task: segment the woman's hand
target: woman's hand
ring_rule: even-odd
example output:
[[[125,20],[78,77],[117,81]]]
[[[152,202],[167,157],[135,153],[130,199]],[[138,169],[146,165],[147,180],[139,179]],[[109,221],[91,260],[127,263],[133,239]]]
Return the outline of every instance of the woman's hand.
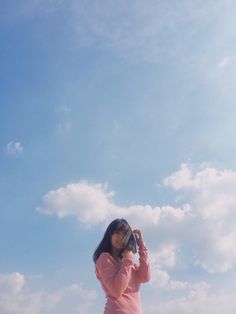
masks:
[[[133,259],[133,255],[132,251],[129,250],[125,250],[122,254],[123,258]]]
[[[142,233],[141,230],[138,229],[134,229],[133,232],[135,235],[137,242],[138,246],[139,246],[144,243],[144,238]]]

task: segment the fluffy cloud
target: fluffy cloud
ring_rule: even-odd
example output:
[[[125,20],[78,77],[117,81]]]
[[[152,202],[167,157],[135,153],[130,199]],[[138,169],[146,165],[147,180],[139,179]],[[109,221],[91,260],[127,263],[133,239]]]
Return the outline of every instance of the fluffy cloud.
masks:
[[[168,244],[164,246],[159,248],[157,252],[151,252],[150,255],[150,261],[153,263],[151,264],[156,264],[160,267],[174,267],[176,263],[176,249],[174,244]]]
[[[17,156],[23,153],[23,147],[21,143],[19,142],[14,142],[12,141],[8,143],[6,149],[7,153],[11,155]]]
[[[59,289],[54,291],[46,291],[44,288],[35,290],[29,283],[24,275],[16,272],[17,273],[5,274],[0,274],[0,312],[6,314],[60,314],[69,313],[86,314],[90,311],[95,299],[97,298],[97,294],[95,290],[88,290],[83,287],[83,285],[77,283]]]
[[[0,274],[0,286],[1,292],[4,291],[8,291],[13,294],[16,294],[20,292],[23,288],[25,284],[25,277],[21,274],[17,272],[9,274]]]
[[[236,216],[235,212],[236,202],[235,192],[236,184],[236,173],[230,170],[220,171],[214,168],[202,167],[194,173],[187,164],[182,164],[179,170],[172,174],[164,180],[164,185],[175,190],[178,194],[178,198],[183,204],[177,207],[169,205],[162,206],[138,205],[123,207],[116,205],[113,200],[114,192],[108,190],[106,185],[83,182],[73,183],[49,192],[43,197],[42,204],[38,211],[45,214],[56,215],[60,218],[71,215],[87,225],[101,223],[106,226],[113,218],[122,217],[127,219],[132,225],[145,229],[145,235],[147,234],[152,250],[159,250],[158,266],[165,263],[171,265],[178,263],[176,251],[184,248],[192,258],[192,264],[201,267],[209,272],[225,272],[231,269],[236,261],[236,249],[234,244],[236,240]],[[161,251],[164,246],[166,251]],[[168,247],[170,242],[172,246]]]
[[[194,174],[186,164],[182,164],[179,170],[164,180],[164,184],[176,190],[183,201],[187,200],[191,205],[192,211],[194,218],[189,227],[185,226],[185,231],[189,240],[189,245],[192,245],[196,260],[196,264],[200,265],[209,272],[223,272],[232,268],[236,261],[236,250],[234,244],[236,240],[236,199],[235,195],[236,183],[236,172],[229,170],[220,171],[214,168],[209,167],[205,167]]]
[[[50,214],[54,214],[61,218],[71,215],[76,216],[82,223],[92,224],[101,222],[110,217],[111,215],[110,213],[117,210],[111,199],[114,193],[112,192],[108,192],[106,186],[99,184],[91,185],[86,182],[82,182],[78,183],[73,183],[69,184],[65,187],[60,188],[56,190],[51,191],[44,196],[43,199],[44,206],[37,209],[42,213]]]
[[[174,290],[180,292],[184,295],[186,296],[190,292],[192,293],[210,288],[209,284],[203,281],[204,282],[195,282],[193,283],[185,281],[176,280],[172,279],[168,272],[159,268],[154,267],[154,271],[155,271],[152,276],[150,284],[155,288],[159,288],[159,292],[161,287],[163,293],[163,291],[167,291],[170,293],[174,291]]]
[[[101,222],[107,222],[114,218],[121,217],[127,218],[134,224],[141,226],[158,225],[160,221],[164,224],[177,223],[182,221],[188,213],[190,209],[189,205],[184,205],[183,208],[175,208],[169,205],[161,207],[153,207],[149,205],[137,205],[126,207],[120,207],[115,204],[112,199],[114,192],[112,191],[108,191],[106,185],[98,184],[90,184],[87,182],[81,182],[77,183],[72,183],[68,185],[49,192],[43,198],[43,206],[38,208],[39,212],[47,214],[54,214],[61,218],[71,215],[75,216],[80,221],[87,224],[93,224]]]
[[[156,252],[151,251],[149,254],[150,262],[152,271],[151,282],[150,282],[153,287],[160,288],[167,290],[183,290],[188,291],[192,290],[192,291],[209,288],[209,285],[205,282],[196,282],[192,283],[184,281],[177,280],[171,277],[166,268],[172,269],[176,266],[177,258],[177,253],[178,249],[176,248],[174,244],[166,244],[158,249]]]
[[[192,313],[203,314],[207,313],[210,314],[219,314],[223,313],[230,314],[234,314],[236,306],[236,293],[218,293],[216,294],[209,291],[207,286],[201,285],[203,286],[199,286],[199,289],[192,290],[185,296],[178,298],[174,298],[171,300],[165,301],[157,300],[155,305],[149,304],[145,305],[145,313],[150,314],[156,314],[157,312],[161,314],[188,314]]]
[[[0,312],[5,314],[9,314],[11,313],[15,314],[19,314],[23,312],[26,314],[34,314],[32,313],[38,314],[40,313],[41,295],[40,293],[28,292],[25,291],[26,279],[24,275],[17,272],[13,273],[7,274],[0,274]]]

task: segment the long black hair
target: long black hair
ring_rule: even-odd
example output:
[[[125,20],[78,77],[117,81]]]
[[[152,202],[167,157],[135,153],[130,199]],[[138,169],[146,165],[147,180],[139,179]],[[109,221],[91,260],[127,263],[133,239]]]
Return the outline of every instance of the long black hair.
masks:
[[[102,240],[96,249],[93,255],[93,260],[96,264],[96,262],[102,252],[106,252],[112,255],[112,251],[111,236],[115,233],[121,232],[125,235],[124,240],[124,247],[121,251],[120,253],[120,257],[122,256],[122,252],[127,248],[131,250],[135,253],[136,253],[136,246],[135,239],[130,226],[126,220],[122,218],[120,219],[116,219],[111,222],[107,228],[105,232]]]

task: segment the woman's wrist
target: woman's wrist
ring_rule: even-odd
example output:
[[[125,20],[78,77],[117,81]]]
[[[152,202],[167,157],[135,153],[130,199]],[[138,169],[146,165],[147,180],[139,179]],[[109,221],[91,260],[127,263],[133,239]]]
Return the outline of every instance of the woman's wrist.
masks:
[[[135,235],[138,246],[140,248],[144,246],[145,246],[144,238],[142,233],[141,230],[137,229],[133,230],[133,232]]]
[[[145,247],[146,247],[146,245],[144,241],[145,240],[141,241],[140,241],[138,245],[139,247],[139,249],[141,249]]]

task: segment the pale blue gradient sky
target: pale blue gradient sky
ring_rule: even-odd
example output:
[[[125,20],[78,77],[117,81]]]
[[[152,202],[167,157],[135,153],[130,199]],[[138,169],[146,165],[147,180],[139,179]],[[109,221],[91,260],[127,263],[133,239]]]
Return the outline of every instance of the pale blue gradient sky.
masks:
[[[0,140],[1,149],[0,160],[0,254],[0,273],[5,279],[0,279],[0,292],[4,296],[6,287],[12,281],[14,286],[20,283],[13,274],[17,271],[25,280],[24,287],[19,289],[15,304],[21,310],[20,295],[26,300],[26,313],[92,313],[98,304],[100,312],[104,304],[103,294],[95,278],[91,255],[99,241],[109,218],[125,208],[128,216],[129,206],[149,205],[153,208],[171,205],[175,210],[186,203],[190,204],[194,218],[187,217],[181,227],[174,221],[171,228],[165,225],[151,225],[152,217],[144,226],[136,212],[130,220],[143,229],[153,256],[157,281],[142,288],[145,313],[161,313],[172,314],[176,308],[179,313],[203,313],[204,306],[211,303],[210,314],[215,314],[216,304],[212,299],[221,289],[228,303],[232,305],[230,292],[234,291],[236,253],[229,254],[227,250],[234,238],[235,204],[231,191],[235,188],[234,176],[236,169],[235,115],[236,82],[235,5],[234,1],[128,1],[78,1],[72,0],[0,1],[0,121],[1,125]],[[66,215],[60,219],[57,212],[47,216],[35,209],[44,207],[43,196],[59,188],[70,194],[67,184],[74,183],[77,194],[80,182],[87,182],[92,194],[95,183],[108,186],[100,191],[115,191],[111,201],[114,206],[114,213],[108,214],[101,205],[101,214],[108,215],[99,222],[99,213],[96,222],[82,219],[83,207],[78,200],[76,213],[65,207]],[[192,177],[203,176],[209,185],[205,186],[203,181],[197,188],[189,181],[176,190],[175,184],[165,186],[164,179],[179,170],[181,183],[187,172],[183,165],[192,170]],[[230,215],[215,218],[213,210],[206,223],[203,213],[209,206],[209,199],[215,199],[215,184],[219,177],[223,178],[217,189],[216,211],[224,208],[224,201]],[[79,302],[67,296],[73,283],[83,283],[85,291],[97,290],[97,299],[87,299],[78,287]],[[60,309],[51,307],[50,293],[60,294]],[[0,310],[9,314],[9,306],[0,296]],[[173,280],[185,282],[185,288],[170,288]],[[219,264],[213,265],[210,255],[215,256],[221,255]],[[217,169],[218,177],[211,173],[200,172],[209,168]],[[230,180],[222,170],[231,170]],[[210,233],[208,247],[204,236]],[[159,312],[148,305],[156,303]],[[220,237],[227,234],[227,238],[221,244]],[[207,295],[201,296],[197,284]],[[228,307],[225,313],[230,314],[235,310]],[[67,207],[75,201],[69,197]],[[100,200],[96,195],[93,207]],[[189,294],[193,288],[196,299]],[[214,227],[220,232],[211,234]],[[37,301],[31,296],[35,291]],[[84,198],[89,201],[90,193]],[[142,208],[144,217],[147,211]]]

